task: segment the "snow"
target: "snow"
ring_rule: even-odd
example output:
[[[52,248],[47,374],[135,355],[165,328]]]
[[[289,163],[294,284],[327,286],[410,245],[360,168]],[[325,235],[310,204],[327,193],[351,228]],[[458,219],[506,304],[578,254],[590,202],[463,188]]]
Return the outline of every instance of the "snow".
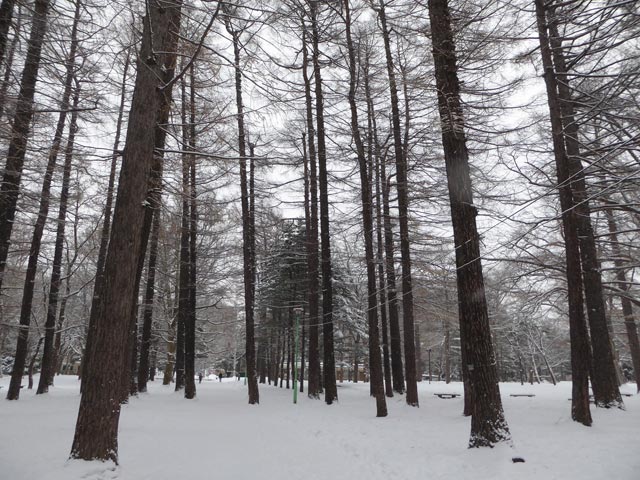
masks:
[[[592,409],[594,427],[584,427],[570,420],[570,383],[534,385],[501,384],[504,407],[515,446],[502,445],[492,449],[467,449],[470,419],[462,416],[462,397],[441,400],[433,393],[462,392],[461,384],[420,383],[420,409],[408,407],[400,395],[388,400],[389,417],[375,418],[375,403],[368,395],[369,384],[340,383],[338,404],[329,406],[300,394],[297,405],[292,405],[292,391],[260,384],[260,406],[248,406],[244,384],[233,379],[199,383],[196,400],[188,400],[156,381],[149,384],[149,392],[131,400],[122,410],[119,443],[119,464],[67,460],[73,436],[79,399],[77,378],[61,375],[48,395],[35,396],[35,390],[22,390],[20,400],[0,402],[0,480],[71,480],[75,479],[160,480],[168,479],[211,480],[271,480],[280,479],[339,480],[378,479],[527,480],[531,479],[560,480],[637,480],[640,467],[640,396],[625,397],[627,411]],[[9,377],[0,379],[0,394],[5,395]],[[536,397],[509,397],[513,393],[533,393]],[[623,392],[635,393],[635,385],[624,385]],[[512,463],[515,456],[523,457],[527,463]]]

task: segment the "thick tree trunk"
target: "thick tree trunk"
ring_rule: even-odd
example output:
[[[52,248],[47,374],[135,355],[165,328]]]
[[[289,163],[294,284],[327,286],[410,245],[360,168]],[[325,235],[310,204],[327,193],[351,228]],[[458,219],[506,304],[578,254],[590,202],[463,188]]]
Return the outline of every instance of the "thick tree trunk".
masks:
[[[21,178],[30,130],[30,126],[34,111],[34,100],[35,90],[40,64],[42,47],[46,31],[50,4],[50,0],[36,0],[31,20],[32,24],[25,62],[20,83],[20,88],[15,112],[12,124],[11,139],[7,153],[7,157],[0,190],[0,291],[2,285],[10,243],[11,235],[20,188]],[[27,334],[22,329],[18,335]]]
[[[153,159],[146,198],[144,203],[145,207],[145,213],[142,225],[140,251],[138,255],[139,262],[136,272],[135,282],[132,294],[132,308],[130,322],[130,333],[127,347],[129,351],[130,360],[129,369],[123,372],[123,382],[122,401],[126,402],[129,395],[137,395],[138,391],[137,378],[138,354],[139,345],[138,338],[139,290],[142,279],[147,248],[151,234],[154,212],[160,208],[161,201],[164,149],[166,138],[166,125],[169,119],[170,107],[171,103],[167,97],[159,108],[155,130]]]
[[[575,219],[577,223],[586,309],[593,355],[592,374],[591,382],[596,406],[605,408],[616,407],[624,409],[624,404],[618,386],[613,345],[607,324],[606,312],[602,288],[602,282],[591,218],[591,212],[578,140],[578,124],[575,120],[574,109],[561,40],[558,33],[552,10],[547,17],[549,33],[549,38],[557,81],[557,90],[562,123],[568,173],[576,211]]]
[[[391,50],[390,35],[387,25],[384,0],[379,0],[378,16],[380,20],[385,48],[392,114],[392,127],[393,133],[397,183],[402,277],[402,295],[404,338],[404,353],[406,381],[406,401],[408,405],[419,406],[417,383],[414,328],[414,313],[408,219],[408,209],[409,203],[408,194],[407,161],[404,155],[397,88],[394,64]]]
[[[473,204],[472,189],[457,68],[455,49],[447,0],[428,0],[438,100],[454,236],[456,261],[460,327],[461,331],[461,347],[465,352],[465,360],[472,390],[472,411],[470,447],[491,446],[511,438],[502,407],[492,343],[480,255],[479,240],[476,224],[477,210]]]
[[[333,287],[331,257],[327,166],[325,138],[323,86],[320,62],[319,34],[317,18],[318,14],[316,2],[310,2],[311,9],[312,41],[313,48],[312,55],[315,84],[316,113],[317,135],[318,147],[317,152],[318,156],[320,201],[321,268],[322,272],[322,297],[323,363],[323,381],[325,397],[325,402],[329,405],[338,400],[336,380],[333,323]]]
[[[574,198],[570,187],[563,133],[556,78],[554,72],[551,49],[548,34],[544,0],[535,0],[537,24],[544,74],[552,131],[553,148],[556,166],[565,243],[566,267],[568,294],[572,379],[572,419],[589,427],[592,423],[589,405],[589,391],[590,348],[586,320],[583,308],[582,279],[578,234],[575,217],[577,213],[574,208]]]
[[[306,113],[306,123],[309,161],[309,173],[308,177],[309,189],[309,221],[307,227],[307,253],[308,291],[309,317],[309,348],[308,394],[309,398],[318,399],[321,391],[320,380],[319,333],[319,326],[323,323],[320,315],[319,292],[318,225],[318,207],[317,162],[311,88],[311,81],[308,74],[309,61],[307,46],[307,31],[303,20],[302,24],[303,42],[302,48],[303,58],[302,71],[304,80]]]
[[[82,362],[82,370],[88,363],[87,354],[90,350],[95,337],[95,324],[98,311],[98,307],[104,283],[104,271],[106,258],[109,242],[112,217],[111,219],[117,168],[117,161],[121,154],[119,151],[120,140],[126,99],[126,91],[127,77],[130,64],[130,50],[127,50],[125,60],[121,85],[119,109],[113,146],[108,184],[106,192],[106,197],[103,215],[104,219],[101,234],[97,260],[96,270],[90,314],[85,347]]]
[[[378,309],[376,271],[376,264],[373,245],[373,210],[371,188],[366,155],[363,142],[360,134],[356,98],[357,67],[356,62],[356,57],[351,35],[351,21],[349,0],[344,0],[344,7],[347,45],[349,60],[349,100],[351,115],[351,132],[356,146],[360,175],[363,231],[367,277],[367,311],[369,342],[369,358],[371,377],[372,393],[376,399],[377,417],[387,417],[387,410],[380,353],[380,339],[378,321]]]
[[[105,280],[97,317],[95,333],[100,342],[94,342],[88,356],[89,363],[85,371],[85,387],[82,394],[71,457],[86,460],[118,460],[117,436],[120,410],[120,397],[113,393],[120,391],[122,383],[122,370],[128,370],[130,358],[127,348],[137,272],[143,243],[142,232],[146,209],[144,204],[147,197],[154,156],[156,126],[161,105],[170,98],[172,86],[168,81],[173,76],[182,5],[181,1],[167,1],[161,5],[149,4],[148,15],[145,19],[135,87],[129,119],[129,125],[108,253],[105,265]]]

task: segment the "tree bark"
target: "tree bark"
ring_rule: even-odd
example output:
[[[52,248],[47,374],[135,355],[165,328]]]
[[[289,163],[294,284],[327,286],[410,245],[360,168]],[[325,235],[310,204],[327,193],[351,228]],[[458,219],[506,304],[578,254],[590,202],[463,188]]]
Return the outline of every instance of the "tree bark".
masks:
[[[510,440],[510,434],[502,407],[491,335],[480,254],[479,237],[476,224],[477,210],[473,203],[471,178],[470,174],[463,113],[460,96],[460,87],[457,72],[457,63],[449,9],[447,0],[428,0],[439,110],[455,245],[461,344],[472,390],[472,411],[470,447],[492,446],[500,442]]]
[[[197,218],[196,157],[196,125],[195,102],[196,93],[194,63],[190,65],[189,106],[189,133],[188,137],[189,163],[189,267],[188,298],[188,317],[185,332],[185,374],[186,378],[185,391],[185,398],[192,399],[196,396],[195,374],[196,334],[197,291],[196,280]]]
[[[393,132],[397,182],[402,278],[402,295],[404,338],[404,354],[406,381],[406,403],[411,406],[419,406],[417,387],[416,358],[415,350],[413,298],[408,218],[409,199],[408,194],[407,163],[404,155],[397,87],[395,76],[394,64],[391,50],[390,35],[387,23],[384,0],[379,0],[378,14],[381,25],[385,49],[392,114],[392,128]]]
[[[369,59],[367,54],[364,66],[363,78],[367,106],[368,128],[368,164],[370,181],[375,183],[375,189],[376,243],[377,247],[376,254],[376,260],[378,273],[379,295],[378,299],[381,319],[383,362],[385,393],[388,397],[393,397],[392,362],[397,360],[390,358],[388,318],[389,305],[388,298],[389,293],[385,279],[382,204],[381,155],[377,135],[377,129],[375,117],[375,111],[371,97],[369,80],[370,76],[369,67]],[[396,358],[400,363],[400,373],[402,377],[400,337],[398,330]],[[395,315],[395,325],[399,331],[396,304]],[[393,350],[390,356],[394,356]],[[401,387],[404,388],[404,380]]]
[[[309,163],[309,173],[308,177],[309,189],[309,222],[307,226],[307,262],[308,284],[309,324],[309,348],[308,394],[309,398],[318,399],[321,391],[320,379],[319,330],[322,320],[320,316],[319,293],[320,288],[319,280],[318,237],[318,207],[317,162],[311,88],[311,81],[308,74],[309,60],[307,46],[307,28],[303,19],[302,24],[303,43],[302,48],[303,59],[302,70],[304,82],[306,111],[306,123]]]
[[[591,212],[578,140],[578,124],[575,119],[574,110],[562,45],[553,16],[555,12],[553,6],[547,17],[547,24],[555,74],[557,79],[557,90],[562,123],[568,173],[576,211],[575,219],[577,224],[582,270],[584,293],[593,357],[591,382],[596,406],[607,408],[616,407],[624,409],[624,404],[618,386],[613,345],[607,324],[600,269],[591,218]]]
[[[566,272],[567,276],[572,376],[572,404],[571,409],[572,419],[589,427],[592,423],[589,405],[589,392],[590,348],[586,320],[583,308],[582,277],[580,258],[578,233],[576,225],[573,194],[569,182],[569,173],[567,167],[560,108],[558,99],[557,80],[554,73],[551,48],[549,40],[544,0],[535,0],[537,26],[549,109],[552,132],[553,148],[556,165],[563,228],[565,240]]]
[[[104,282],[104,270],[110,235],[112,210],[117,168],[117,160],[120,156],[119,148],[124,112],[126,97],[126,92],[127,76],[130,64],[130,50],[128,49],[126,54],[121,85],[119,109],[114,140],[105,204],[103,215],[104,219],[101,234],[100,245],[98,253],[91,308],[89,318],[85,348],[82,361],[82,371],[89,362],[87,360],[87,352],[91,350],[91,346],[95,337],[95,324],[98,311],[99,300],[102,295],[102,291]]]
[[[181,82],[182,100],[181,104],[182,138],[183,151],[182,156],[182,184],[181,197],[182,207],[180,237],[178,290],[177,319],[176,376],[175,392],[184,389],[188,380],[186,373],[186,355],[187,325],[189,321],[190,293],[189,283],[190,279],[190,205],[189,196],[190,192],[189,165],[190,161],[188,152],[189,146],[189,134],[186,111],[187,105],[185,79],[183,78]]]
[[[251,232],[250,204],[247,171],[246,139],[244,117],[244,111],[242,85],[242,73],[240,61],[240,36],[242,32],[232,28],[231,22],[227,21],[226,26],[233,39],[236,99],[238,134],[238,145],[240,176],[241,197],[243,232],[243,268],[245,307],[245,325],[246,331],[245,338],[246,360],[247,370],[248,404],[259,404],[259,393],[256,372],[255,347],[255,322],[254,317],[255,295],[255,280],[254,275],[255,267],[252,263],[253,257],[252,253],[255,249]]]
[[[356,146],[360,175],[363,231],[367,277],[367,311],[369,342],[369,357],[372,391],[376,401],[376,417],[387,417],[387,409],[383,379],[383,372],[380,354],[380,339],[378,321],[378,309],[376,271],[376,265],[373,244],[373,210],[371,188],[364,145],[360,134],[356,98],[356,87],[357,75],[355,51],[351,35],[351,21],[349,0],[344,0],[344,5],[346,37],[349,60],[349,91],[348,96],[351,114],[351,132]]]
[[[150,3],[144,22],[143,34],[125,149],[105,270],[105,281],[96,322],[96,335],[101,341],[92,344],[85,376],[86,385],[82,393],[71,457],[86,460],[118,460],[117,436],[120,410],[120,397],[113,393],[121,390],[123,370],[128,370],[130,358],[127,347],[137,271],[142,249],[142,230],[146,209],[144,205],[147,196],[154,156],[156,126],[161,105],[170,99],[172,86],[169,82],[175,69],[176,50],[182,6],[182,1],[166,1],[160,6]]]
[[[326,155],[323,86],[320,62],[318,15],[316,2],[310,1],[311,10],[310,14],[312,30],[312,57],[315,82],[316,116],[318,150],[317,148],[319,173],[320,207],[321,264],[322,276],[322,297],[323,363],[322,373],[325,397],[325,402],[329,405],[338,400],[336,380],[333,329],[333,290],[330,237],[327,161]]]

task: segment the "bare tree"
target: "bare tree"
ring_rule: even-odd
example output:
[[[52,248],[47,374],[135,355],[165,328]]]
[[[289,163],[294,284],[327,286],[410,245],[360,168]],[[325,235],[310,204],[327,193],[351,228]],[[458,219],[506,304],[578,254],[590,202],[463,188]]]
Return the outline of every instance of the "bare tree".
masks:
[[[464,114],[460,97],[460,84],[457,74],[457,62],[449,8],[447,0],[429,0],[429,11],[440,119],[455,243],[461,346],[464,353],[463,361],[467,363],[468,380],[471,385],[472,410],[470,447],[492,446],[499,442],[510,440],[510,434],[502,407],[494,356],[480,255],[480,245],[476,222],[477,209],[474,205],[465,132]]]
[[[156,125],[160,107],[171,95],[182,2],[166,2],[162,5],[150,4],[144,22],[137,74],[129,120],[126,143],[105,270],[105,287],[100,302],[95,331],[101,342],[92,344],[85,373],[85,387],[82,394],[71,457],[88,460],[118,460],[118,446],[117,437],[121,398],[113,393],[120,391],[122,383],[121,371],[129,369],[130,351],[127,347],[131,315],[134,305],[134,291],[142,241],[142,230],[146,209],[144,205],[147,196],[154,155]]]

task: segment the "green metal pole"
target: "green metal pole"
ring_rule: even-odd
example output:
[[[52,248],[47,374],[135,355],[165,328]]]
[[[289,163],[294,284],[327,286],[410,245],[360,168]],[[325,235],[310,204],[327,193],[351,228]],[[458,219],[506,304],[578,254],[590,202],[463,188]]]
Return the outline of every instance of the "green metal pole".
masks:
[[[299,331],[300,317],[303,310],[299,307],[294,308],[295,317],[294,340],[294,348],[293,371],[293,403],[297,405],[298,384],[297,380],[298,376],[297,361],[299,354],[298,347],[299,349],[299,341],[298,339],[299,335]]]

